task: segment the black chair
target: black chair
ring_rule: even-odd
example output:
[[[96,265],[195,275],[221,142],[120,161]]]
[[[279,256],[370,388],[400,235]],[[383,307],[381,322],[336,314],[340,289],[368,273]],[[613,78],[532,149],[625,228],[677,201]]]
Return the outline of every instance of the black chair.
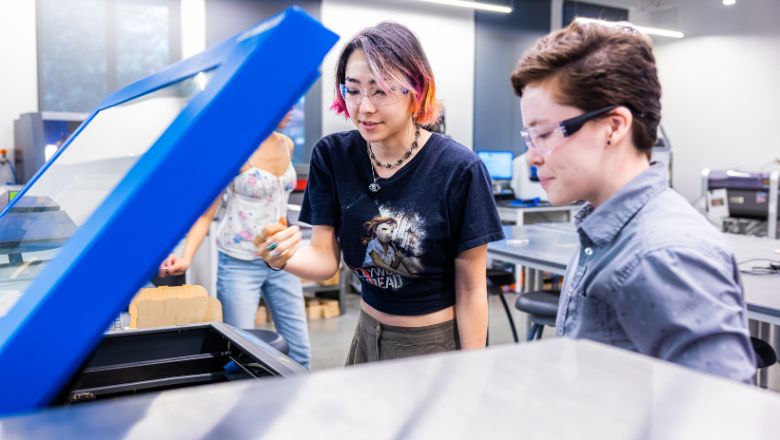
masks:
[[[245,329],[246,332],[250,333],[255,336],[259,339],[265,342],[275,349],[284,354],[287,355],[289,354],[289,346],[286,340],[282,336],[275,332],[270,330],[262,329]]]
[[[543,334],[544,326],[555,326],[556,319],[560,295],[560,291],[556,290],[542,290],[522,293],[518,296],[515,303],[515,307],[519,310],[528,314],[531,325],[527,337],[527,341],[539,340]]]
[[[763,340],[755,337],[751,337],[751,341],[756,357],[756,369],[762,369],[774,365],[778,360],[776,352],[770,344]]]
[[[515,283],[515,278],[513,273],[508,271],[497,269],[487,269],[486,274],[488,289],[488,295],[494,294],[499,296],[510,326],[514,341],[519,343],[519,340],[515,324],[509,307],[504,294],[502,287],[511,285]]]
[[[767,379],[766,372],[762,370],[773,365],[778,362],[777,354],[771,345],[765,341],[756,337],[750,337],[751,342],[756,358],[756,372],[753,383],[758,386],[763,388],[767,388]]]
[[[151,282],[154,286],[158,287],[163,286],[181,286],[186,284],[186,278],[184,273],[180,275],[170,275],[163,277],[156,275],[152,278]]]

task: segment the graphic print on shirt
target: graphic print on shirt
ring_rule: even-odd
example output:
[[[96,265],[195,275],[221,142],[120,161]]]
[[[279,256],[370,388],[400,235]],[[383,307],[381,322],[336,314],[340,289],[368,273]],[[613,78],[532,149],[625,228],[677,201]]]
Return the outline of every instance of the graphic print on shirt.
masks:
[[[366,248],[364,260],[361,267],[352,270],[360,279],[380,288],[396,290],[404,286],[404,279],[415,278],[424,269],[419,257],[423,252],[422,244],[424,237],[423,221],[419,214],[407,212],[402,210],[394,210],[380,206],[379,215],[364,223],[364,236],[362,241]]]

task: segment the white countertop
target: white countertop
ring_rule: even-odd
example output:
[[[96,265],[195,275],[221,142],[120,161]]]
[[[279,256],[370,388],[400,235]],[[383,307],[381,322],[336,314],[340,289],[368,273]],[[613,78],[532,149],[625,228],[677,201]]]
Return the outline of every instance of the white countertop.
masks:
[[[780,396],[771,392],[707,375],[657,360],[591,342],[553,339],[529,344],[501,346],[479,351],[452,353],[325,371],[297,377],[256,382],[248,381],[165,392],[155,396],[143,396],[80,405],[0,421],[0,434],[4,439],[29,438],[339,438],[419,438],[423,439],[478,438],[559,439],[639,439],[780,438]]]

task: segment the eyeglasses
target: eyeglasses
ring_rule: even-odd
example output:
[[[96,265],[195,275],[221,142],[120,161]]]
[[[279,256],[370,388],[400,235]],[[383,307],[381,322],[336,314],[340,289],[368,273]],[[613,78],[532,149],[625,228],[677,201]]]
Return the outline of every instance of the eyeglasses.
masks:
[[[367,97],[376,107],[386,106],[394,103],[399,100],[399,94],[407,95],[410,91],[405,88],[392,88],[388,90],[378,89],[364,90],[364,89],[349,87],[344,84],[340,84],[340,90],[341,94],[347,105],[352,106],[358,106],[361,104],[363,97]]]
[[[532,149],[542,156],[546,155],[561,144],[565,139],[578,131],[587,122],[602,116],[608,113],[618,107],[617,105],[612,105],[568,119],[559,122],[555,127],[533,128],[529,128],[525,131],[521,131],[521,135],[529,149]]]

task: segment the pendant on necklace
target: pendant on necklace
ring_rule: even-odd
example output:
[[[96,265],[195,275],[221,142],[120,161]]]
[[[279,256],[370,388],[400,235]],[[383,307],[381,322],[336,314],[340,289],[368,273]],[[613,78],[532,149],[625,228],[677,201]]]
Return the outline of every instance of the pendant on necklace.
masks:
[[[375,182],[371,183],[368,187],[372,192],[377,193],[381,188],[379,184]]]

